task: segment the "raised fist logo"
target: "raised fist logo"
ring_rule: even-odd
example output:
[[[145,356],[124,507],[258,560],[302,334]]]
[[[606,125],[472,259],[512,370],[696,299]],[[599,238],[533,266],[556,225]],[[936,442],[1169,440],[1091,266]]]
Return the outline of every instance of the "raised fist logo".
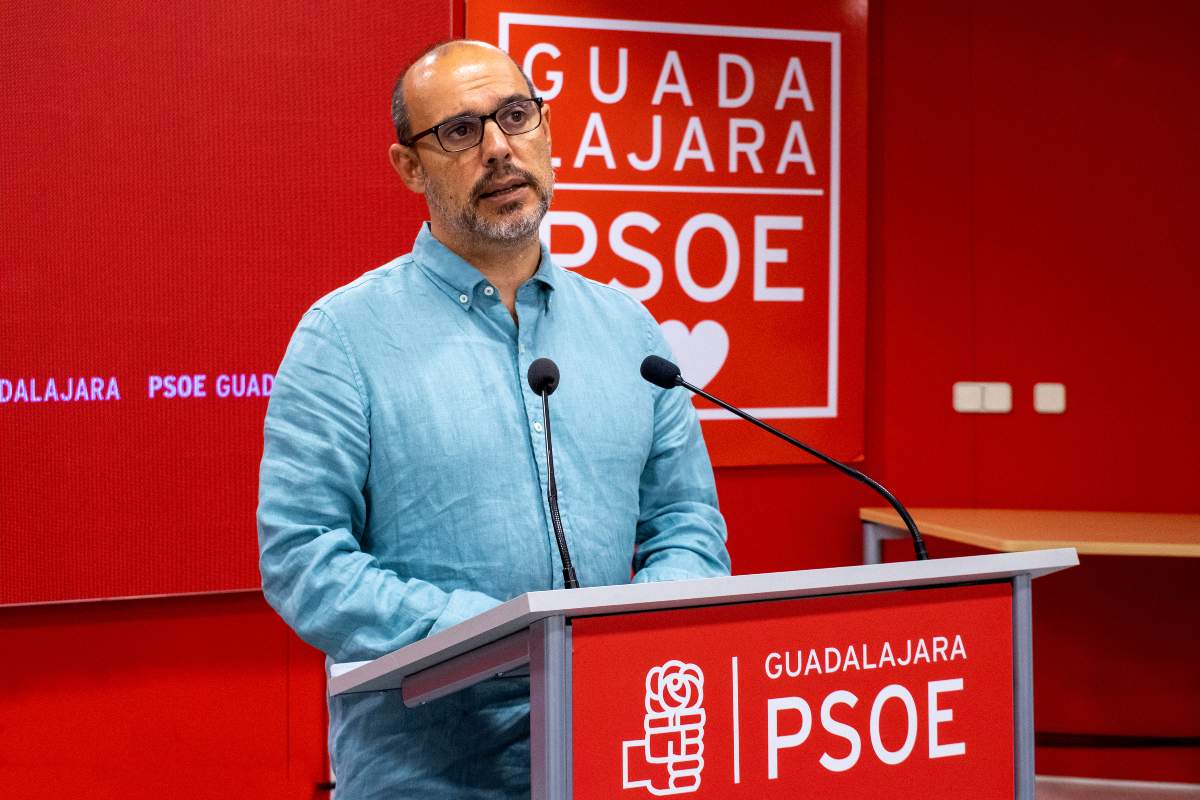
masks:
[[[671,795],[693,792],[699,789],[703,765],[703,727],[706,719],[703,707],[703,672],[697,665],[671,660],[662,665],[651,668],[646,676],[645,715],[643,724],[645,739],[623,741],[623,789],[643,787],[653,795]]]

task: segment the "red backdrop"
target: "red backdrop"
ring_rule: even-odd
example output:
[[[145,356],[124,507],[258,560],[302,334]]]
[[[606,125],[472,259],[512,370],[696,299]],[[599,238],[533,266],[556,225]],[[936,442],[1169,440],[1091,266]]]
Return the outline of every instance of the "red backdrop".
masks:
[[[623,287],[641,300],[659,321],[686,378],[842,460],[862,458],[865,273],[866,105],[866,17],[857,6],[833,0],[732,11],[679,3],[649,9],[637,0],[557,3],[486,0],[468,6],[467,34],[499,45],[524,66],[551,110],[556,163],[556,200],[545,225],[552,254],[593,280]],[[746,437],[743,422],[704,401],[697,402],[707,444],[715,466],[807,462],[815,459],[780,442]]]
[[[1197,251],[1191,224],[1200,122],[1189,98],[1200,81],[1191,34],[1200,23],[1194,3],[1059,3],[925,0],[873,6],[869,26],[869,85],[865,467],[911,504],[1198,512],[1192,455],[1200,438],[1193,333]],[[245,595],[0,610],[3,642],[0,762],[11,797],[239,796],[246,787],[275,786],[280,797],[307,797],[322,768],[320,658],[295,642],[260,599]],[[6,99],[6,122],[28,118],[46,92],[122,83],[131,58],[178,51],[187,59],[269,64],[278,92],[303,91],[305,72],[360,67],[363,97],[317,97],[260,135],[297,188],[270,208],[316,205],[311,226],[281,247],[265,214],[242,229],[248,270],[280,250],[327,273],[330,287],[405,249],[416,212],[382,162],[389,86],[416,29],[437,38],[453,27],[446,9],[382,6],[319,20],[297,8],[269,12],[243,8],[157,21],[136,7],[107,22],[113,11],[4,7],[0,52],[6,76],[32,69],[50,70],[48,87]],[[1090,559],[1079,569],[1035,583],[1037,719],[1041,729],[1196,736],[1186,725],[1199,717],[1195,633],[1176,621],[1200,617],[1200,594],[1192,561]],[[860,558],[856,508],[878,501],[824,467],[721,468],[718,483],[737,572],[855,563]],[[11,371],[9,341],[29,341],[31,324],[56,328],[83,352],[122,322],[80,324],[105,316],[69,281],[124,265],[43,260],[45,286],[63,313],[52,320],[27,319],[28,281],[11,279],[36,246],[10,224],[3,251],[3,373]],[[64,466],[56,479],[87,486],[109,477],[81,467],[91,456],[45,449],[64,432],[33,438],[37,418],[9,406],[2,421],[4,525],[16,493],[51,491],[36,480],[52,458]],[[1040,750],[1039,771],[1200,781],[1195,750]],[[53,149],[81,221],[110,211],[93,197],[97,185],[120,187],[121,173],[104,172],[110,151],[62,124],[44,141],[27,131],[7,146]],[[1012,415],[957,416],[949,406],[953,381],[1008,380],[1015,389]],[[171,127],[194,182],[163,189],[168,210],[220,170],[202,138]],[[128,536],[152,543],[135,494],[96,506],[77,501],[79,524],[109,525],[117,513]],[[199,293],[216,308],[240,304],[235,270],[221,280],[194,268],[190,280],[150,291]],[[277,347],[312,294],[289,285],[288,260],[275,267],[281,310]],[[1062,416],[1035,415],[1028,399],[1035,381],[1065,382],[1069,410]],[[114,51],[92,55],[93,72],[67,67],[97,25]],[[4,216],[40,226],[49,217],[6,190]],[[199,435],[155,458],[210,459]],[[83,440],[109,454],[107,469],[120,469],[127,452],[120,440]],[[207,358],[195,368],[254,371],[271,367]],[[253,493],[253,457],[238,466],[220,462]],[[42,538],[47,559],[71,531],[59,528]],[[228,102],[253,102],[252,87],[234,82]],[[4,586],[20,578],[7,551],[0,558]],[[36,194],[8,161],[4,180]],[[247,420],[243,434],[256,450],[260,423]],[[241,518],[246,544],[242,559],[253,559],[252,528]],[[163,350],[179,365],[190,357],[183,346]],[[174,411],[147,405],[146,424]],[[137,223],[152,232],[158,217],[148,212]],[[204,252],[203,240],[175,252]]]
[[[259,585],[253,523],[264,409],[263,375],[273,373],[300,314],[318,297],[408,248],[424,209],[393,177],[385,157],[390,136],[389,99],[398,64],[428,41],[447,37],[448,11],[403,12],[392,3],[365,3],[335,17],[308,6],[204,5],[187,13],[170,13],[154,4],[112,2],[73,8],[33,3],[6,4],[0,11],[0,131],[6,236],[0,237],[5,305],[0,321],[0,514],[5,522],[0,559],[8,568],[0,585],[0,603],[240,589]],[[46,401],[50,379],[60,395],[82,375],[89,399]],[[105,387],[98,400],[89,390],[94,377]],[[203,375],[203,397],[193,387]]]

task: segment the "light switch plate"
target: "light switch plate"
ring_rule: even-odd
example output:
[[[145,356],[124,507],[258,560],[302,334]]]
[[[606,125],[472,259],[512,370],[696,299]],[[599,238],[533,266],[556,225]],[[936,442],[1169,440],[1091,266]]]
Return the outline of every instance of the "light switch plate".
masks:
[[[1009,413],[1012,409],[1012,391],[1010,383],[1000,382],[957,382],[953,384],[952,401],[954,410],[960,413]]]
[[[1035,412],[1046,414],[1061,414],[1065,412],[1066,406],[1066,400],[1065,385],[1061,383],[1035,383],[1033,400]]]
[[[983,408],[983,391],[982,384],[971,382],[957,382],[953,384],[952,399],[954,411],[961,413],[980,413]]]
[[[983,383],[983,413],[1009,413],[1012,409],[1012,390],[1010,384],[1002,382]]]

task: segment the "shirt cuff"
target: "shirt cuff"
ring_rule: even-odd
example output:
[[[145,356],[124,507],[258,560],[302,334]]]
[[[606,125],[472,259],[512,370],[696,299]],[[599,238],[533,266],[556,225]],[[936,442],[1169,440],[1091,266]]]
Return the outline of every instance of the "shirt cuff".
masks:
[[[449,601],[430,629],[428,635],[432,635],[461,622],[471,618],[501,604],[501,601],[483,593],[469,590],[455,590],[449,593]]]
[[[637,572],[633,579],[633,583],[641,583],[698,579],[708,576],[698,575],[683,569],[666,566],[649,566]]]

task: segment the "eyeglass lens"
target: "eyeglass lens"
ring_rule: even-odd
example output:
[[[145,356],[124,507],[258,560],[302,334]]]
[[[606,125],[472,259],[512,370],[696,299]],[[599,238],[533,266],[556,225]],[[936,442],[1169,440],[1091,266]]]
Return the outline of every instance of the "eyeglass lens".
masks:
[[[467,149],[475,146],[481,142],[484,122],[477,116],[451,119],[437,128],[437,135],[440,143],[447,151],[453,151]],[[501,107],[495,112],[494,117],[498,126],[506,135],[514,135],[528,132],[538,127],[540,123],[540,111],[534,100],[520,100]]]

